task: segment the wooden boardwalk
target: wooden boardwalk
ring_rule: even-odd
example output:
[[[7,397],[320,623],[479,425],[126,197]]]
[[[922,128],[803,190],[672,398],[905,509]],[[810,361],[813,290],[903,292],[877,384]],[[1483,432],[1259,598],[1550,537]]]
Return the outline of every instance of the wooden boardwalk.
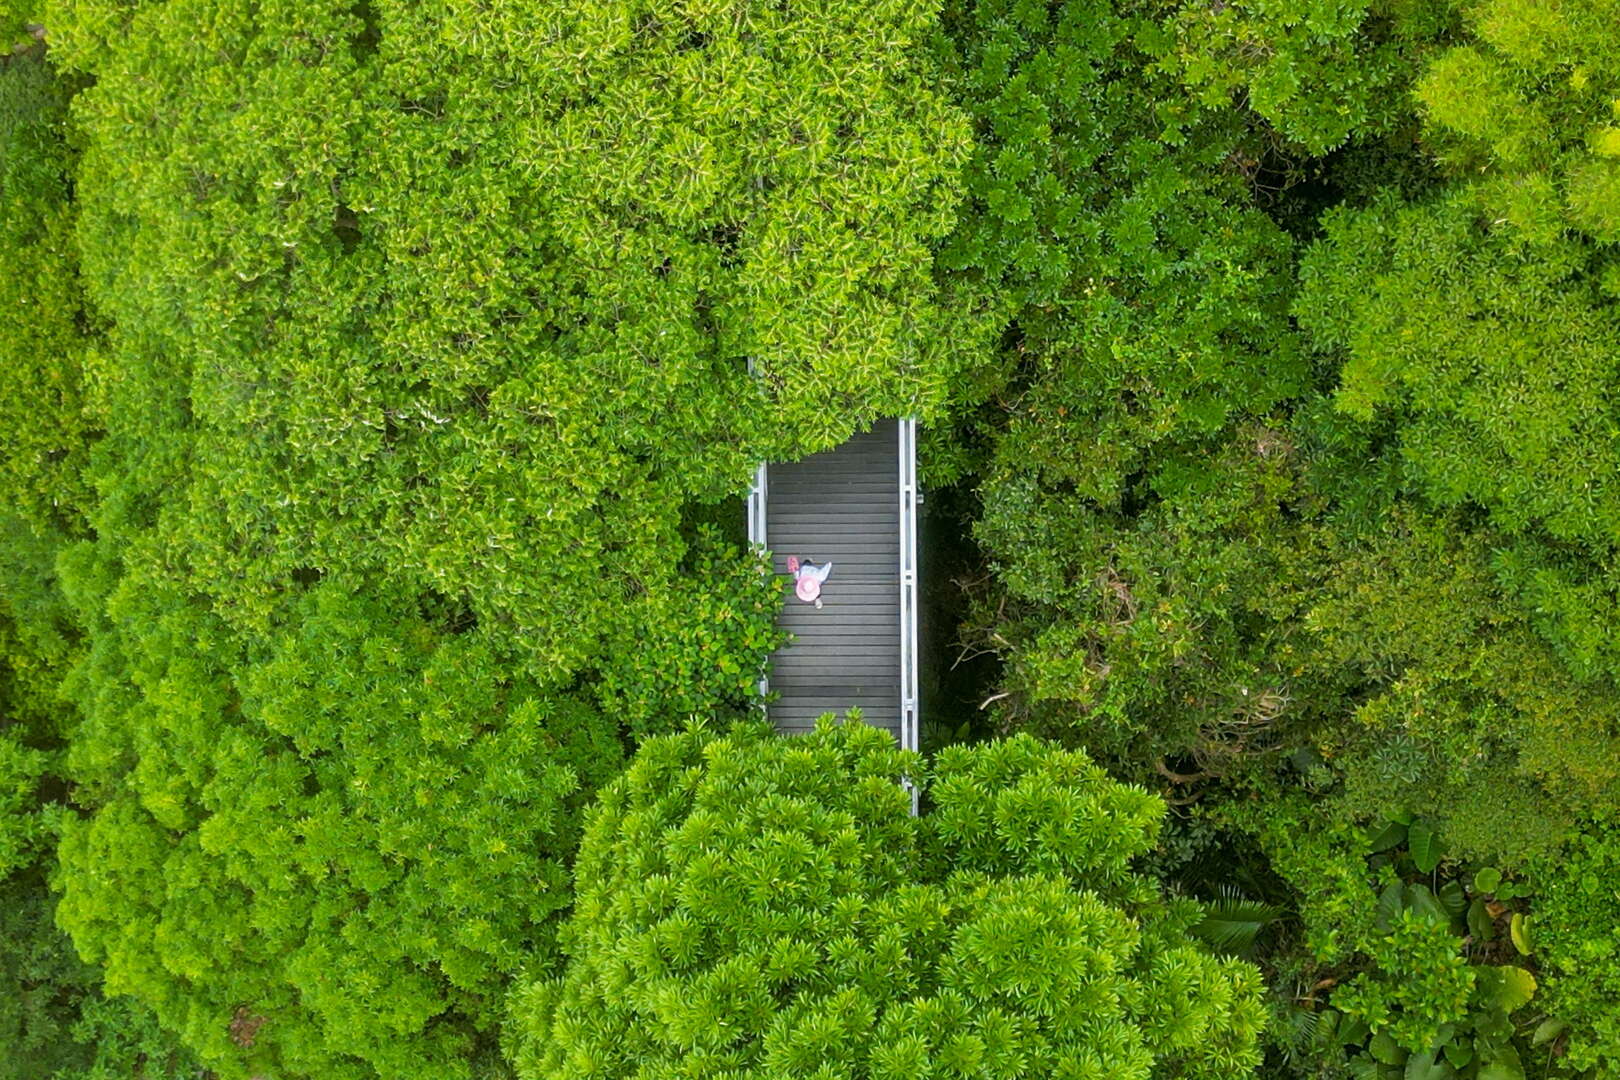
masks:
[[[915,682],[914,651],[905,646],[915,641],[914,577],[905,571],[915,554],[914,503],[911,498],[914,452],[908,440],[913,429],[889,419],[838,447],[796,462],[770,465],[763,472],[763,507],[755,506],[754,533],[761,531],[783,585],[786,602],[778,624],[793,636],[775,655],[767,686],[780,697],[769,706],[772,722],[785,734],[810,730],[819,714],[859,707],[866,722],[890,730],[903,745],[915,745],[915,694],[906,691]],[[821,594],[822,608],[796,599],[786,564],[789,555],[834,566]]]

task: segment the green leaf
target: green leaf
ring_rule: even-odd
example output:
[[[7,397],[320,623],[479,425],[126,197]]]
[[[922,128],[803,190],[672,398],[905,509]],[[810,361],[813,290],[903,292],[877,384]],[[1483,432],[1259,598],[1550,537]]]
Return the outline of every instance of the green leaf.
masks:
[[[1315,1045],[1324,1047],[1333,1045],[1338,1042],[1337,1037],[1339,1033],[1338,1026],[1343,1014],[1333,1009],[1326,1009],[1314,1015],[1315,1019],[1311,1027],[1312,1041]]]
[[[1450,920],[1446,911],[1434,894],[1424,885],[1415,883],[1405,886],[1405,906],[1433,923],[1444,924]]]
[[[1501,1049],[1514,1035],[1514,1027],[1507,1013],[1500,1009],[1491,1008],[1475,1015],[1474,1043],[1477,1050],[1483,1055]]]
[[[1416,867],[1423,873],[1430,873],[1437,867],[1442,855],[1442,846],[1431,826],[1426,821],[1416,821],[1408,829],[1409,849]]]
[[[1501,871],[1494,867],[1487,866],[1477,871],[1474,876],[1473,887],[1476,892],[1494,894],[1502,881]]]
[[[1407,1059],[1404,1075],[1406,1080],[1445,1080],[1454,1075],[1451,1066],[1444,1061],[1436,1060],[1435,1052],[1426,1052],[1413,1055]]]
[[[1526,1080],[1522,1067],[1517,1061],[1506,1058],[1496,1058],[1482,1066],[1477,1075],[1477,1080]]]
[[[1375,920],[1377,928],[1383,932],[1388,932],[1393,926],[1403,906],[1404,889],[1401,882],[1395,881],[1386,886],[1380,895],[1377,906]]]
[[[1378,1063],[1364,1053],[1349,1060],[1349,1071],[1356,1080],[1379,1080],[1381,1073]]]
[[[1467,912],[1466,919],[1469,931],[1480,943],[1489,942],[1494,939],[1494,921],[1490,916],[1485,901],[1475,897],[1470,903]]]
[[[1536,1028],[1531,1040],[1532,1046],[1541,1046],[1556,1040],[1568,1029],[1568,1024],[1560,1019],[1549,1017],[1541,1022]]]
[[[1528,956],[1532,953],[1532,946],[1527,918],[1522,912],[1515,912],[1512,916],[1510,922],[1510,937],[1515,948],[1521,955]]]
[[[1439,890],[1438,899],[1441,906],[1451,918],[1461,917],[1467,909],[1468,902],[1464,889],[1459,881],[1453,880],[1448,882]]]
[[[1251,954],[1260,933],[1268,926],[1279,920],[1285,912],[1278,906],[1246,899],[1234,893],[1203,905],[1206,911],[1203,920],[1192,928],[1192,932],[1219,951],[1230,954],[1246,956]]]
[[[1368,841],[1368,854],[1375,854],[1393,849],[1401,845],[1407,838],[1408,829],[1406,825],[1402,823],[1391,821]]]
[[[1388,1033],[1380,1032],[1372,1038],[1368,1046],[1368,1051],[1374,1059],[1381,1063],[1389,1065],[1401,1065],[1407,1060],[1408,1052],[1399,1046],[1396,1042]]]
[[[1364,1019],[1357,1017],[1351,1017],[1341,1021],[1338,1027],[1337,1038],[1341,1046],[1350,1046],[1358,1044],[1368,1036],[1369,1029]]]
[[[1454,1041],[1445,1044],[1442,1049],[1447,1060],[1455,1067],[1460,1068],[1468,1064],[1473,1059],[1473,1052],[1471,1044],[1465,1041]]]
[[[1497,1009],[1504,1013],[1510,1013],[1529,1002],[1534,995],[1537,985],[1534,976],[1525,969],[1510,965],[1495,966],[1480,966],[1475,968],[1476,980],[1481,1000],[1487,1007]]]

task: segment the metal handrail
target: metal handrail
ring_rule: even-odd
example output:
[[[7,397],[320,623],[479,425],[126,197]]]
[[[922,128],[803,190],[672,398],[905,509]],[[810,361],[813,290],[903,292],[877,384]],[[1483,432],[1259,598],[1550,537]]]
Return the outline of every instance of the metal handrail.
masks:
[[[907,417],[898,423],[900,561],[900,740],[902,749],[914,751],[919,750],[918,608],[916,438],[916,420]],[[918,811],[918,789],[908,781],[914,816]]]
[[[766,464],[762,461],[757,467],[747,498],[747,512],[748,542],[753,550],[762,550],[768,547],[767,528],[767,507],[768,493]],[[769,676],[762,671],[758,684],[761,702],[769,691]]]

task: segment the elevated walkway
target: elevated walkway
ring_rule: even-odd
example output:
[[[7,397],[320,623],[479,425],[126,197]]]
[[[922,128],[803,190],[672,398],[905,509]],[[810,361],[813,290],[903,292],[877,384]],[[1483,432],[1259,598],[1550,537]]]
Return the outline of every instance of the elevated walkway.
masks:
[[[749,540],[769,549],[786,597],[779,625],[793,636],[775,655],[765,687],[779,696],[769,707],[770,719],[783,734],[809,731],[819,714],[859,707],[865,721],[890,731],[904,748],[917,748],[916,646],[917,641],[915,421],[884,420],[836,448],[799,461],[761,466],[749,498]],[[834,564],[819,609],[794,597],[787,557]]]

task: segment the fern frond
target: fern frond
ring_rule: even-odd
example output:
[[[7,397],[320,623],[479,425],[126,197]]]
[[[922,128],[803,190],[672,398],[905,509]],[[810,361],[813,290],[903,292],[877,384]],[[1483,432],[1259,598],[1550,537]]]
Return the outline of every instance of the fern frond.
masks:
[[[1235,889],[1228,886],[1221,890],[1221,896],[1204,904],[1204,917],[1191,931],[1219,951],[1233,955],[1250,956],[1261,933],[1285,915],[1285,909],[1273,904],[1248,899]]]

